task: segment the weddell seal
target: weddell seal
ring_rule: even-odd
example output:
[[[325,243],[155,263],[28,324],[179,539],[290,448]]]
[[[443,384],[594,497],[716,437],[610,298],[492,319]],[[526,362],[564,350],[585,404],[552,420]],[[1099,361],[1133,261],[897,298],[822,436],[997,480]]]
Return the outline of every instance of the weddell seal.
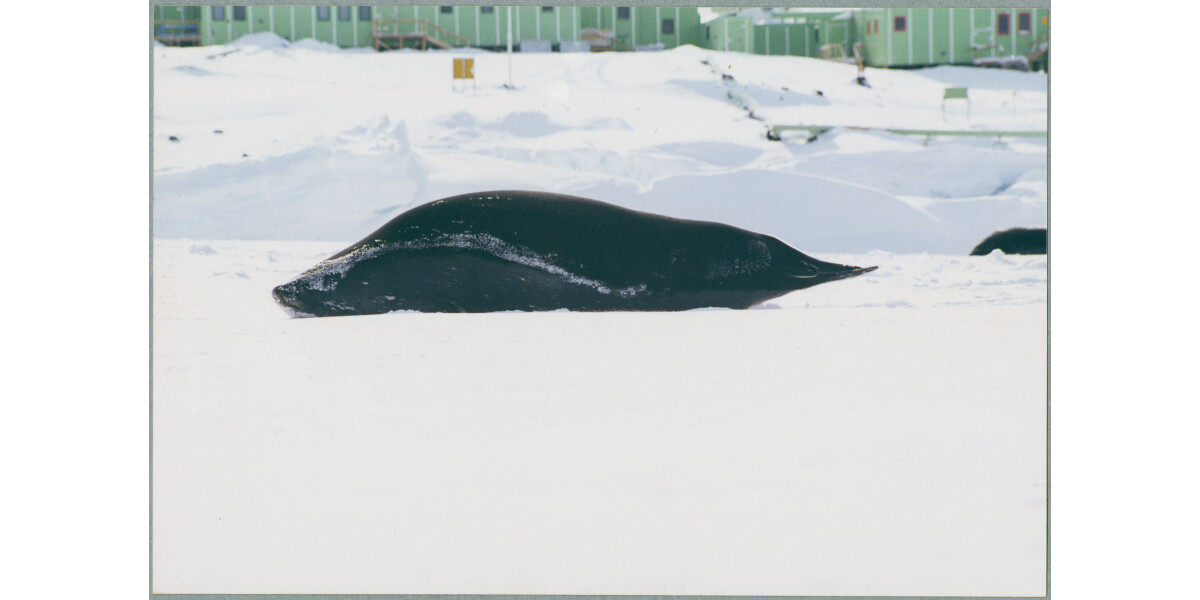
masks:
[[[576,311],[675,311],[706,307],[746,308],[772,298],[829,281],[853,277],[875,270],[817,261],[774,238],[722,224],[665,217],[577,197],[528,191],[495,191],[456,196],[431,202],[399,215],[361,241],[337,253],[272,291],[277,302],[293,316],[328,316],[388,313],[392,311],[451,312],[538,311],[565,309]]]
[[[1046,254],[1048,245],[1047,232],[1046,228],[1014,228],[995,232],[983,240],[971,251],[970,256],[984,256],[997,249],[1007,254],[1028,254],[1033,255]]]

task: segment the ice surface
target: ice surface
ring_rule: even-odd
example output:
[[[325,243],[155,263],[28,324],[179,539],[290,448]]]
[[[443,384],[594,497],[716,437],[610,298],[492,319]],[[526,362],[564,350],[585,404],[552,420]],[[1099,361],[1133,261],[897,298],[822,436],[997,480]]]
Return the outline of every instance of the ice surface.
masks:
[[[823,261],[881,265],[875,273],[775,298],[769,310],[703,310],[680,313],[600,313],[398,314],[293,320],[275,305],[269,290],[345,244],[325,242],[157,240],[155,244],[154,357],[155,587],[159,592],[267,592],[291,589],[343,592],[958,595],[1038,595],[1044,586],[1046,303],[1046,258],[869,253],[817,255]],[[212,247],[213,253],[190,252],[198,243]]]

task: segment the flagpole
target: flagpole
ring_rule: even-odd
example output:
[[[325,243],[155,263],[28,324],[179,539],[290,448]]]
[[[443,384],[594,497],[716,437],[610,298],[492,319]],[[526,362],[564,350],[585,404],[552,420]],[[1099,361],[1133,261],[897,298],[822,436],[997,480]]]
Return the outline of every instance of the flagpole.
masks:
[[[507,9],[507,44],[508,66],[508,86],[511,90],[513,88],[512,79],[512,8],[510,5]]]

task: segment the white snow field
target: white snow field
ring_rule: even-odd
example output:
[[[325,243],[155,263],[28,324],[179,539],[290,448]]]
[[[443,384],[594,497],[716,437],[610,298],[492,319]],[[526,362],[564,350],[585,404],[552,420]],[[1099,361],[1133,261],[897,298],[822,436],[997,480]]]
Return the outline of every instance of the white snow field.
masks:
[[[1046,594],[1046,486],[1047,256],[966,256],[975,243],[999,228],[1046,225],[1046,145],[1043,139],[912,137],[846,127],[970,130],[1045,130],[1046,76],[962,68],[866,72],[871,89],[854,84],[855,67],[809,59],[726,54],[691,48],[636,54],[516,54],[510,91],[506,56],[486,53],[344,51],[258,35],[226,47],[154,49],[153,440],[153,591],[159,593],[382,593],[1039,596]],[[492,189],[532,189],[580,195],[652,212],[719,221],[771,234],[822,260],[880,268],[870,274],[789,294],[755,309],[648,313],[394,314],[293,320],[274,304],[269,291],[410,207],[448,195]],[[841,125],[807,145],[803,136],[767,141],[766,124]],[[476,86],[452,90],[451,57],[475,57]],[[961,101],[941,105],[947,84],[971,88],[970,117]]]

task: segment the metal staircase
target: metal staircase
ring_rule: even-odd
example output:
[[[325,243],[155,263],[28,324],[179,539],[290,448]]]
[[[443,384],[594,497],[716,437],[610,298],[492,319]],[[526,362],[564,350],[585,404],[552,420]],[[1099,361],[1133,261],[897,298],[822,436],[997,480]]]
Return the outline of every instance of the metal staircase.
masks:
[[[442,49],[450,49],[470,46],[468,40],[424,19],[373,19],[372,28],[375,49],[379,51],[400,49],[406,47],[415,47],[425,51],[431,46]]]

